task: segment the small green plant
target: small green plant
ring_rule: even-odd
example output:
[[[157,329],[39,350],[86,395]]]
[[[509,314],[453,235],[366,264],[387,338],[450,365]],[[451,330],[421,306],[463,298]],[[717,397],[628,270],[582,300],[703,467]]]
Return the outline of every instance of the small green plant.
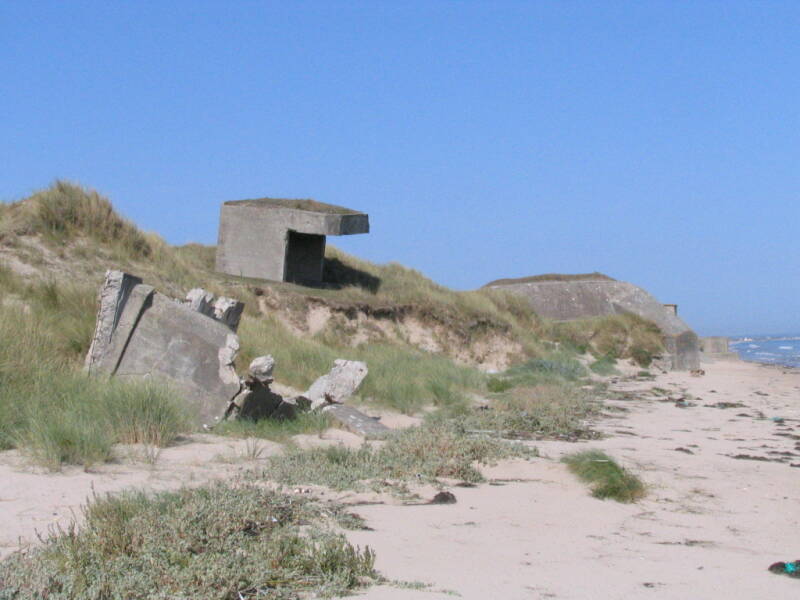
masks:
[[[514,384],[512,380],[505,378],[493,376],[487,380],[487,388],[489,392],[496,393],[500,393],[508,390],[514,387]]]
[[[593,496],[600,499],[610,498],[620,502],[627,503],[633,502],[643,497],[646,491],[645,486],[639,478],[622,467],[604,452],[597,450],[586,450],[562,457],[562,461],[567,464],[570,470],[582,480],[590,484]]]
[[[200,598],[215,600],[268,598],[289,599],[307,595],[322,596],[342,595],[377,577],[373,567],[375,554],[368,548],[362,550],[349,544],[344,536],[332,530],[333,523],[343,527],[363,526],[357,517],[344,513],[340,507],[250,486],[231,487],[222,483],[174,492],[164,492],[152,495],[134,491],[92,500],[83,510],[83,524],[51,531],[41,546],[13,554],[0,563],[0,598],[27,600],[43,598],[82,600],[101,600],[111,598]]]
[[[589,367],[591,371],[599,375],[606,376],[617,374],[619,373],[615,366],[617,361],[613,356],[604,356],[594,361]]]

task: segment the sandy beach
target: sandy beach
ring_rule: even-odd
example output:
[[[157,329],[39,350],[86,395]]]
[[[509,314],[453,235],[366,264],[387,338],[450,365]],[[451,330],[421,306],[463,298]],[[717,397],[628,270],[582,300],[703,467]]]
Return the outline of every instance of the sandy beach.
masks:
[[[800,543],[796,535],[800,510],[800,372],[735,361],[704,363],[705,376],[676,372],[660,375],[653,381],[618,380],[611,384],[617,395],[594,427],[605,435],[603,439],[574,443],[539,440],[540,459],[508,461],[483,470],[490,482],[473,488],[452,487],[457,504],[405,506],[395,503],[352,506],[372,530],[347,533],[352,542],[376,550],[378,570],[388,579],[406,583],[371,587],[359,597],[375,599],[501,598],[505,599],[724,598],[797,598],[800,581],[769,573],[766,568],[775,561],[800,559]],[[198,436],[181,445],[164,450],[154,466],[128,460],[87,471],[72,468],[56,475],[34,471],[16,451],[0,453],[0,554],[5,555],[36,540],[37,533],[67,522],[88,496],[133,487],[164,489],[237,475],[252,467],[246,442],[211,436]],[[643,478],[649,488],[646,498],[630,505],[596,499],[558,460],[563,454],[587,447],[602,449]],[[325,443],[357,443],[355,436],[339,431]],[[278,451],[279,445],[264,441],[261,455]],[[342,500],[354,503],[361,498],[344,494]]]

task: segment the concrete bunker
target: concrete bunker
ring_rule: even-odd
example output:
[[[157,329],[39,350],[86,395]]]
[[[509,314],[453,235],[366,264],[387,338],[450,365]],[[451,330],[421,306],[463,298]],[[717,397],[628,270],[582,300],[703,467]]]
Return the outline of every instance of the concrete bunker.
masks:
[[[542,317],[559,321],[564,321],[590,317],[629,313],[635,314],[656,324],[662,332],[665,347],[668,354],[671,368],[675,370],[691,370],[699,368],[700,358],[700,344],[698,336],[677,314],[677,304],[664,305],[643,289],[629,283],[615,280],[600,273],[576,275],[553,274],[514,279],[503,279],[494,281],[483,287],[504,289],[526,298],[533,309]]]
[[[342,207],[309,200],[263,198],[259,199],[224,202],[221,209],[216,261],[216,270],[227,274],[268,280],[313,285],[322,283],[326,240],[326,235],[349,235],[369,232],[369,222],[367,214]]]

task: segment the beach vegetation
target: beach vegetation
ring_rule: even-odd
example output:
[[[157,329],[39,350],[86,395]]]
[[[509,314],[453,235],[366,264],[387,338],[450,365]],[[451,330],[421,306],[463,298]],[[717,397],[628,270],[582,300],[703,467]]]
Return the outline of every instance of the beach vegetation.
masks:
[[[586,450],[566,455],[562,460],[575,475],[590,485],[594,497],[602,499],[609,498],[624,503],[630,503],[640,499],[645,495],[646,487],[639,477],[621,466],[612,458],[600,450]]]
[[[11,555],[0,563],[0,598],[19,600],[104,600],[114,598],[202,598],[212,600],[272,598],[326,597],[344,595],[377,579],[372,550],[353,547],[337,529],[364,526],[358,517],[345,513],[340,506],[284,494],[254,486],[232,486],[219,483],[171,492],[148,493],[131,491],[112,496],[92,498],[75,521],[66,527],[51,529],[39,545]]]

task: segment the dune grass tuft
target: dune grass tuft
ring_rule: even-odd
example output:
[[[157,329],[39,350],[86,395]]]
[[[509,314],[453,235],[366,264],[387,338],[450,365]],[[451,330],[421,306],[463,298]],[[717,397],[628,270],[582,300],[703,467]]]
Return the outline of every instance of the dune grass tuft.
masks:
[[[488,437],[469,435],[455,423],[442,420],[396,432],[377,448],[367,445],[354,449],[337,446],[307,449],[292,448],[285,456],[271,457],[263,476],[268,479],[291,485],[304,484],[319,484],[338,490],[363,488],[367,483],[386,479],[396,481],[434,481],[440,478],[449,478],[469,482],[483,482],[483,476],[474,464],[488,464],[500,459],[515,456],[534,456],[536,450]]]
[[[214,600],[269,598],[281,599],[343,595],[376,578],[373,551],[354,547],[330,525],[358,526],[358,519],[337,507],[252,486],[231,487],[222,483],[152,495],[134,491],[92,500],[83,510],[83,524],[51,531],[41,546],[13,554],[0,563],[0,597],[21,600],[68,598],[75,600],[100,600],[110,598],[200,598]]]
[[[602,376],[607,376],[617,374],[620,372],[616,369],[616,359],[611,356],[604,356],[595,360],[589,367],[592,372]]]
[[[586,450],[565,456],[562,460],[574,474],[591,486],[593,496],[600,499],[610,498],[619,502],[628,503],[633,502],[643,497],[646,491],[645,485],[638,477],[619,465],[616,461],[600,450]]]
[[[467,409],[460,412],[446,410],[443,415],[457,419],[466,430],[489,432],[500,437],[520,439],[569,439],[592,438],[598,435],[587,426],[587,420],[598,413],[602,403],[585,390],[570,381],[552,381],[531,385],[525,385],[493,395],[487,405],[478,409]]]
[[[257,421],[245,419],[226,421],[215,426],[214,433],[220,435],[226,435],[241,438],[256,438],[269,440],[282,443],[290,441],[292,436],[300,434],[313,434],[320,435],[327,429],[332,426],[332,421],[328,414],[316,412],[298,413],[296,418],[279,420],[263,419]]]
[[[150,256],[151,248],[146,238],[135,225],[124,219],[115,211],[110,201],[97,192],[66,181],[58,180],[49,187],[36,193],[22,201],[4,207],[3,214],[4,228],[9,229],[15,233],[28,235],[38,233],[61,242],[78,234],[86,235],[100,242],[117,246],[138,257]]]
[[[56,471],[63,464],[91,465],[111,458],[113,443],[140,443],[161,447],[168,444],[189,427],[185,409],[170,390],[154,382],[112,381],[90,378],[78,370],[93,332],[95,306],[92,294],[83,288],[54,282],[26,283],[13,276],[6,276],[6,288],[16,302],[0,304],[0,449],[19,448],[40,465]]]

